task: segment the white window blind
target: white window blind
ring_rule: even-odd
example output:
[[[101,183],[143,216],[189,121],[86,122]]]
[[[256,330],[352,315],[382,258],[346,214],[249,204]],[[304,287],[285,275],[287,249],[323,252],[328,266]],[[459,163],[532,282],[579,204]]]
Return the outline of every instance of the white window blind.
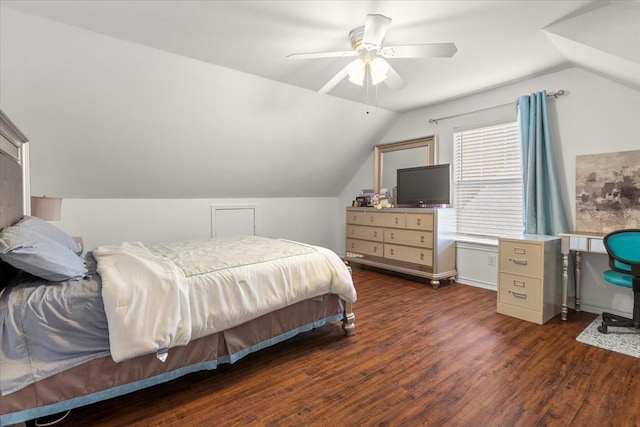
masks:
[[[457,235],[486,236],[501,236],[522,233],[524,229],[522,215],[522,176],[521,151],[519,142],[517,122],[503,124],[454,132],[454,201],[457,212]]]

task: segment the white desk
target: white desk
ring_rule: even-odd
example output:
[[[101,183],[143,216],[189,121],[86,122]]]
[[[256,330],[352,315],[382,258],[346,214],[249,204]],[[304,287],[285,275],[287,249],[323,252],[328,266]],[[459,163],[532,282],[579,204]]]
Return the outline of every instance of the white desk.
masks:
[[[608,233],[586,232],[576,232],[572,233],[560,233],[561,241],[561,251],[563,260],[562,273],[562,300],[561,319],[566,321],[568,312],[567,302],[568,294],[568,258],[571,251],[576,251],[575,272],[576,292],[575,299],[575,307],[576,311],[580,311],[581,266],[581,255],[583,252],[592,253],[607,253],[603,241],[603,237]]]

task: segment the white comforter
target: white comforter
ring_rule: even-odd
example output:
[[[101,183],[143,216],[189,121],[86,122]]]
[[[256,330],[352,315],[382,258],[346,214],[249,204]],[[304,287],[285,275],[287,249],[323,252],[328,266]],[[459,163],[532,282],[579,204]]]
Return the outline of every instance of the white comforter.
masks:
[[[270,312],[306,299],[329,293],[337,294],[347,301],[356,302],[356,292],[348,270],[336,254],[327,249],[284,240],[250,236],[239,238],[227,238],[166,244],[147,247],[137,242],[96,248],[93,253],[98,262],[98,271],[102,279],[102,294],[108,323],[110,348],[114,362],[123,361],[142,354],[155,353],[162,359],[169,348],[186,344],[191,340],[233,327]]]

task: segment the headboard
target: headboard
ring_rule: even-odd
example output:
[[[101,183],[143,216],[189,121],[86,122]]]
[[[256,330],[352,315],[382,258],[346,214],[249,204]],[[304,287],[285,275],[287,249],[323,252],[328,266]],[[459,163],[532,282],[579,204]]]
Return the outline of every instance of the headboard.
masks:
[[[25,201],[29,194],[28,176],[25,172],[25,168],[28,168],[24,145],[28,140],[0,109],[0,229],[15,223],[25,214]]]

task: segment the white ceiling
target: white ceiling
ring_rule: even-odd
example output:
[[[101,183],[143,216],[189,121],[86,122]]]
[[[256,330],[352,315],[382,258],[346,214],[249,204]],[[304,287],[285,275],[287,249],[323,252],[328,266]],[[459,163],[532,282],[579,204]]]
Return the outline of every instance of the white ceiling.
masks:
[[[10,1],[1,0],[5,6],[94,32],[315,91],[321,88],[349,59],[290,60],[285,57],[290,53],[324,51],[350,50],[348,34],[352,28],[362,25],[367,14],[380,13],[393,19],[383,45],[454,42],[459,50],[452,58],[392,60],[392,65],[408,84],[396,92],[381,84],[368,100],[364,89],[345,80],[328,94],[362,103],[377,103],[378,107],[395,111],[407,111],[576,65],[582,66],[640,90],[640,2],[636,1],[336,1]],[[621,25],[598,26],[602,14]]]

